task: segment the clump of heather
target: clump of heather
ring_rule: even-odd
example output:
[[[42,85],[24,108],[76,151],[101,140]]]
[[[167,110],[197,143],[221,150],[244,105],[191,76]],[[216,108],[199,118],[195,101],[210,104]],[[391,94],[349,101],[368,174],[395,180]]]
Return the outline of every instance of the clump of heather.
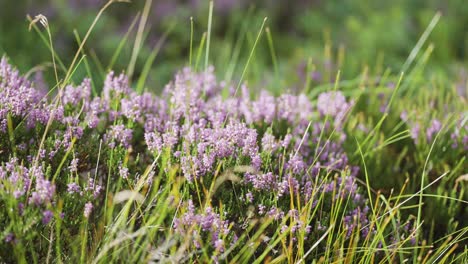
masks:
[[[0,104],[2,107],[0,114],[0,129],[3,133],[7,133],[8,119],[15,118],[22,119],[28,128],[32,128],[37,124],[41,123],[42,124],[46,123],[50,115],[51,109],[47,109],[46,101],[43,99],[43,95],[36,90],[31,88],[31,82],[30,82],[20,75],[18,71],[8,64],[6,57],[3,57],[0,62],[0,89],[1,95]]]
[[[374,205],[370,204],[365,189],[358,186],[359,166],[351,162],[344,145],[348,137],[345,127],[347,118],[356,102],[338,91],[321,93],[315,105],[305,94],[283,94],[277,97],[264,90],[253,98],[245,84],[237,91],[230,83],[218,82],[212,67],[200,73],[188,68],[181,70],[159,95],[133,92],[127,75],[110,72],[105,79],[101,96],[91,96],[91,80],[85,79],[81,84],[61,86],[53,98],[41,93],[3,58],[0,66],[0,139],[4,148],[0,154],[0,193],[4,207],[13,210],[0,210],[0,219],[6,227],[2,234],[1,253],[13,248],[16,259],[29,254],[36,260],[46,260],[51,251],[41,248],[47,237],[63,234],[67,245],[62,247],[63,254],[73,254],[77,242],[82,250],[99,259],[109,248],[98,243],[117,243],[122,236],[141,241],[144,235],[151,257],[161,259],[167,249],[189,256],[185,262],[208,254],[215,261],[228,261],[236,253],[259,257],[265,252],[272,258],[287,254],[300,257],[323,236],[360,245],[379,239],[382,247],[389,243],[409,244],[410,228],[377,230],[378,226],[372,221]],[[257,245],[247,254],[240,245],[255,235],[257,229],[263,230],[261,239],[249,242]],[[443,125],[435,119],[426,130],[426,140],[432,140]],[[329,251],[326,240],[315,246],[315,254]],[[79,240],[80,237],[91,237],[97,241]],[[168,245],[165,250],[158,245]],[[356,236],[363,237],[357,243]],[[14,256],[2,256],[9,260]]]
[[[180,218],[176,219],[173,226],[176,233],[184,237],[189,237],[196,249],[202,249],[202,243],[209,242],[211,247],[213,247],[215,254],[221,253],[225,250],[224,239],[222,239],[230,234],[229,222],[221,219],[220,215],[214,212],[212,207],[207,206],[203,213],[196,214],[195,207],[192,201],[190,199],[186,204],[187,210]]]

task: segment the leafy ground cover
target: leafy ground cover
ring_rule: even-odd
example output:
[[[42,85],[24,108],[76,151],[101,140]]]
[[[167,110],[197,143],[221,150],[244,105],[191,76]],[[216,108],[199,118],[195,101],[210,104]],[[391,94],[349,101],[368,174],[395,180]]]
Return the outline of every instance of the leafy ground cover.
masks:
[[[41,55],[50,63],[22,72],[4,55],[0,62],[0,223],[0,259],[5,262],[90,262],[94,263],[125,262],[340,263],[463,263],[467,261],[468,208],[466,155],[468,151],[467,95],[468,83],[462,62],[449,65],[428,40],[436,31],[438,23],[451,23],[438,13],[434,13],[403,60],[390,48],[392,63],[364,64],[367,58],[376,55],[365,51],[367,46],[378,42],[370,32],[361,52],[350,55],[327,44],[318,60],[300,50],[297,60],[281,58],[282,43],[291,39],[276,32],[266,19],[251,10],[241,27],[227,27],[238,37],[234,43],[221,39],[213,16],[214,12],[236,13],[245,6],[220,5],[224,11],[209,4],[203,27],[189,19],[178,48],[187,50],[173,62],[156,66],[168,72],[176,65],[181,66],[166,85],[160,85],[157,73],[152,70],[160,45],[145,54],[143,42],[151,31],[145,27],[152,1],[146,1],[141,14],[134,21],[135,43],[130,50],[128,60],[123,59],[130,34],[123,37],[108,57],[111,61],[104,67],[88,45],[89,37],[99,38],[99,23],[106,25],[106,13],[117,1],[109,1],[82,35],[75,31],[76,51],[63,57],[54,47],[54,25],[44,16],[30,17],[32,31],[46,49]],[[91,8],[96,3],[89,1],[82,8]],[[272,11],[274,21],[282,16]],[[461,37],[449,34],[443,40]],[[299,49],[308,45],[295,42]],[[197,35],[201,27],[207,33]],[[431,62],[433,52],[439,55]]]

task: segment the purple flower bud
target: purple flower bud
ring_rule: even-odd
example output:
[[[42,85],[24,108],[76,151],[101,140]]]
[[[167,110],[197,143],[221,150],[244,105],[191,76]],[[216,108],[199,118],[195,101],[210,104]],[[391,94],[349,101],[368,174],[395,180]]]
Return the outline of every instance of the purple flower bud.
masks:
[[[43,212],[43,215],[42,222],[45,226],[46,225],[51,221],[53,217],[53,213],[51,211],[47,210]]]
[[[70,164],[69,168],[70,172],[77,172],[78,170],[78,164],[79,160],[78,158],[74,158],[70,163]]]
[[[93,206],[91,202],[87,202],[84,207],[84,211],[83,213],[85,218],[89,218],[90,214],[91,215],[93,208]]]
[[[114,125],[110,127],[110,131],[105,135],[105,138],[111,148],[115,147],[115,142],[122,144],[125,148],[129,148],[132,138],[132,131],[131,129],[127,129],[124,125]]]
[[[15,237],[13,233],[8,233],[5,238],[5,242],[8,243],[12,242],[13,240],[14,242]]]
[[[129,172],[128,168],[121,165],[119,165],[119,173],[120,177],[124,178],[122,179],[127,179],[129,174]]]
[[[439,132],[442,127],[442,125],[440,121],[436,119],[433,119],[430,126],[426,131],[426,137],[428,142],[431,143],[433,138],[435,134]]]
[[[67,192],[70,194],[76,193],[80,193],[81,191],[81,189],[79,185],[75,183],[69,183],[67,186]]]

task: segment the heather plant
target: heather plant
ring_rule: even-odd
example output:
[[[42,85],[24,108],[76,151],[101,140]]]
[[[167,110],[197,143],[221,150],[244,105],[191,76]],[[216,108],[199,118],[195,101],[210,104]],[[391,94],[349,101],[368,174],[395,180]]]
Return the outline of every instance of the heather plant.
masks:
[[[226,73],[224,79],[217,76],[218,69],[209,65],[209,30],[206,43],[199,43],[197,58],[192,61],[192,45],[188,65],[177,72],[166,86],[149,91],[145,74],[134,80],[131,72],[108,71],[98,80],[91,74],[80,81],[74,76],[80,66],[88,69],[84,56],[77,60],[94,25],[84,37],[69,69],[62,68],[50,41],[55,79],[53,87],[43,80],[22,74],[3,56],[0,65],[0,218],[3,228],[0,233],[0,260],[7,262],[87,262],[98,263],[121,262],[231,262],[235,263],[268,262],[316,262],[449,263],[466,261],[466,157],[467,147],[466,98],[459,88],[452,89],[426,80],[427,72],[423,71],[427,55],[405,64],[409,75],[396,75],[388,71],[380,76],[369,76],[365,70],[356,82],[341,81],[339,72],[335,75],[331,66],[328,72],[317,73],[309,62],[305,69],[304,89],[281,90],[249,85],[250,64],[263,30],[264,20],[240,76]],[[205,68],[199,64],[200,54],[205,49]],[[436,88],[441,88],[443,97],[437,96]],[[416,88],[424,91],[415,97]]]
[[[39,261],[46,258],[38,247],[26,252],[25,244],[30,241],[41,241],[39,230],[52,228],[50,222],[65,227],[70,236],[90,232],[87,224],[76,230],[81,219],[94,220],[100,215],[109,221],[132,221],[130,231],[140,231],[146,227],[143,214],[132,211],[153,210],[153,201],[170,182],[177,181],[180,189],[175,196],[166,194],[166,205],[174,215],[171,223],[167,217],[153,219],[176,237],[171,247],[196,252],[201,249],[215,260],[227,257],[224,252],[243,252],[237,244],[249,227],[254,221],[266,222],[257,249],[249,253],[251,258],[268,251],[270,257],[282,257],[280,244],[288,249],[290,260],[302,257],[296,248],[306,248],[332,228],[337,229],[328,236],[343,242],[360,235],[370,241],[379,240],[378,247],[392,242],[401,247],[415,236],[409,232],[411,221],[395,234],[378,228],[371,223],[371,209],[362,189],[356,184],[358,168],[349,163],[342,146],[346,136],[341,129],[351,106],[340,92],[323,93],[319,96],[316,115],[312,105],[304,95],[283,95],[276,98],[262,91],[262,98],[251,100],[245,85],[240,96],[222,100],[220,93],[224,87],[216,81],[212,70],[198,74],[187,68],[176,75],[160,97],[146,93],[139,95],[132,91],[126,76],[109,73],[104,84],[102,96],[91,99],[89,79],[76,87],[70,85],[66,86],[59,106],[52,109],[51,102],[42,99],[42,114],[45,118],[32,120],[33,124],[22,124],[13,120],[26,117],[28,113],[8,111],[7,127],[24,126],[23,130],[39,129],[49,123],[49,128],[60,129],[46,139],[43,146],[32,138],[17,151],[10,154],[2,168],[3,192],[10,208],[19,208],[3,217],[15,223],[17,218],[32,225],[33,231],[14,224],[4,234],[7,247],[13,247],[17,257],[28,256]],[[2,61],[5,70],[2,76],[5,87],[21,80],[23,89],[33,94],[34,88],[9,65],[4,57]],[[107,206],[108,199],[120,201],[119,194],[131,200],[117,213],[119,206]],[[18,101],[11,95],[3,106],[9,107]],[[98,147],[98,154],[78,146]],[[98,160],[93,170],[79,164],[91,164]],[[167,173],[179,175],[177,180],[168,178]],[[318,252],[327,249],[324,244],[316,246]],[[43,164],[38,166],[26,167],[20,163]],[[81,252],[93,249],[83,243]],[[144,172],[137,168],[152,163]],[[227,110],[219,101],[231,105]],[[3,136],[13,140],[4,129]],[[304,105],[300,112],[293,106]],[[25,155],[35,151],[37,156]],[[278,241],[270,241],[280,234]],[[333,124],[328,120],[330,116],[334,118]],[[141,136],[140,142],[133,134]],[[61,251],[74,250],[63,247]],[[252,208],[244,212],[243,207]],[[15,144],[21,142],[15,137]],[[216,208],[224,210],[216,213]],[[125,229],[130,227],[120,224]],[[195,252],[193,258],[199,257]]]

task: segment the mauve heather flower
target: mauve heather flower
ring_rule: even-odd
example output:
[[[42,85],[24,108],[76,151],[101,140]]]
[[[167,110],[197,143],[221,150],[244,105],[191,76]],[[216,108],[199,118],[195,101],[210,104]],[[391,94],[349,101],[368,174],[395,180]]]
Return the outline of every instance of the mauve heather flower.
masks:
[[[183,214],[180,218],[177,218],[174,222],[174,229],[178,234],[183,235],[188,235],[189,230],[192,230],[192,239],[198,236],[198,233],[194,227],[200,227],[202,232],[206,233],[210,235],[212,244],[214,247],[219,246],[219,239],[228,234],[229,232],[228,222],[221,220],[219,214],[214,213],[212,207],[206,207],[204,213],[198,214],[195,213],[195,207],[192,201],[189,199],[187,206],[187,212]]]
[[[68,167],[71,173],[72,172],[77,172],[78,170],[78,164],[79,160],[78,158],[74,158],[70,163],[70,166]]]
[[[334,119],[335,126],[340,127],[348,111],[349,111],[353,104],[351,101],[351,103],[347,102],[345,96],[339,91],[333,91],[329,92],[321,93],[318,98],[317,104],[317,108],[320,113],[324,116],[329,116]]]
[[[91,215],[93,208],[93,206],[91,202],[87,202],[84,207],[84,209],[83,214],[85,218],[89,218],[90,214]]]
[[[67,192],[70,194],[77,193],[81,193],[81,190],[80,186],[76,183],[69,183],[67,186]]]
[[[11,233],[8,233],[5,237],[5,241],[6,243],[10,243],[10,242],[14,241],[15,237],[13,233],[9,232]]]
[[[29,171],[31,179],[34,179],[35,184],[34,186],[34,190],[31,194],[29,199],[29,203],[35,204],[36,206],[45,205],[49,203],[53,200],[55,193],[55,185],[48,180],[44,179],[44,175],[42,169],[42,167],[38,166],[32,166]]]
[[[3,57],[0,61],[0,128],[2,132],[6,132],[6,122],[7,114],[9,114],[16,117],[25,118],[27,128],[34,128],[37,122],[44,124],[48,122],[50,116],[53,109],[47,108],[45,100],[43,100],[41,93],[34,89],[31,83],[19,74],[20,73],[8,64],[6,57]]]
[[[306,168],[306,165],[303,159],[298,155],[291,154],[291,156],[286,165],[286,169],[288,169],[292,171],[292,173],[297,174],[302,174]]]
[[[271,133],[268,132],[264,134],[261,142],[262,144],[262,150],[268,153],[269,153],[273,152],[277,150],[279,146],[279,144],[275,138]]]
[[[86,191],[90,193],[95,198],[97,198],[102,190],[103,190],[103,187],[101,186],[102,185],[96,184],[94,179],[90,177],[88,180],[87,186],[83,189]]]
[[[426,131],[426,137],[428,142],[431,143],[434,136],[439,132],[442,127],[442,123],[438,120],[437,119],[433,119],[430,126]]]
[[[253,202],[253,194],[250,192],[249,192],[244,196],[246,196],[246,200],[251,203]]]
[[[339,92],[329,92],[321,93],[318,98],[317,105],[318,111],[323,115],[328,115],[334,117],[339,115],[342,111],[347,109],[347,104],[346,99],[342,93],[338,91]]]
[[[420,129],[420,125],[417,123],[415,124],[414,124],[410,131],[410,132],[411,137],[416,144],[418,141]]]
[[[131,89],[130,88],[128,77],[124,74],[122,72],[119,76],[115,77],[115,75],[113,71],[111,71],[106,77],[103,89],[103,95],[104,99],[109,100],[111,100],[115,98],[120,98],[120,97],[130,93]]]
[[[272,191],[276,190],[278,184],[277,179],[278,177],[273,174],[274,173],[269,172],[268,173],[251,175],[247,174],[245,175],[246,181],[247,183],[251,183],[255,189],[261,190]]]
[[[407,122],[408,120],[408,115],[407,111],[403,111],[402,113],[401,111],[400,117],[402,121]]]
[[[75,106],[76,106],[82,102],[86,103],[84,104],[89,104],[90,97],[91,93],[91,79],[87,78],[83,80],[83,81],[79,86],[75,87],[71,85],[67,85],[64,90],[62,94],[62,103],[65,105],[69,104]]]
[[[37,71],[34,75],[33,84],[34,86],[38,92],[42,97],[46,97],[49,91],[49,88],[44,78],[43,71]]]
[[[47,225],[53,218],[53,213],[49,210],[45,210],[43,213],[42,223],[45,225]]]
[[[224,252],[224,241],[221,239],[217,239],[214,243],[215,250],[220,252]]]
[[[129,175],[129,171],[128,168],[122,165],[119,165],[119,173],[120,177],[124,178],[122,179],[127,179]]]
[[[169,100],[171,104],[171,113],[176,121],[183,118],[194,122],[200,119],[205,106],[205,100],[209,98],[220,91],[220,85],[216,82],[216,78],[214,75],[214,68],[210,67],[205,72],[197,74],[189,68],[184,69],[176,75],[174,81],[169,84],[165,87],[164,94]]]
[[[264,90],[260,92],[260,93],[257,100],[252,102],[252,110],[251,108],[252,113],[253,121],[256,122],[262,121],[267,123],[271,123],[274,119],[276,114],[276,102],[275,98],[265,91]]]
[[[289,94],[283,94],[277,98],[277,118],[286,120],[291,125],[307,126],[308,122],[312,115],[312,106],[309,99],[303,94],[297,96]]]
[[[141,118],[141,106],[139,101],[140,97],[136,96],[137,97],[128,98],[130,99],[125,98],[120,101],[121,107],[121,111],[122,115],[135,122]]]
[[[116,143],[119,143],[126,148],[130,147],[130,142],[132,139],[132,130],[127,128],[122,124],[118,125],[115,125],[111,126],[109,132],[105,135],[105,139],[108,143],[111,148],[114,148],[116,145]]]

